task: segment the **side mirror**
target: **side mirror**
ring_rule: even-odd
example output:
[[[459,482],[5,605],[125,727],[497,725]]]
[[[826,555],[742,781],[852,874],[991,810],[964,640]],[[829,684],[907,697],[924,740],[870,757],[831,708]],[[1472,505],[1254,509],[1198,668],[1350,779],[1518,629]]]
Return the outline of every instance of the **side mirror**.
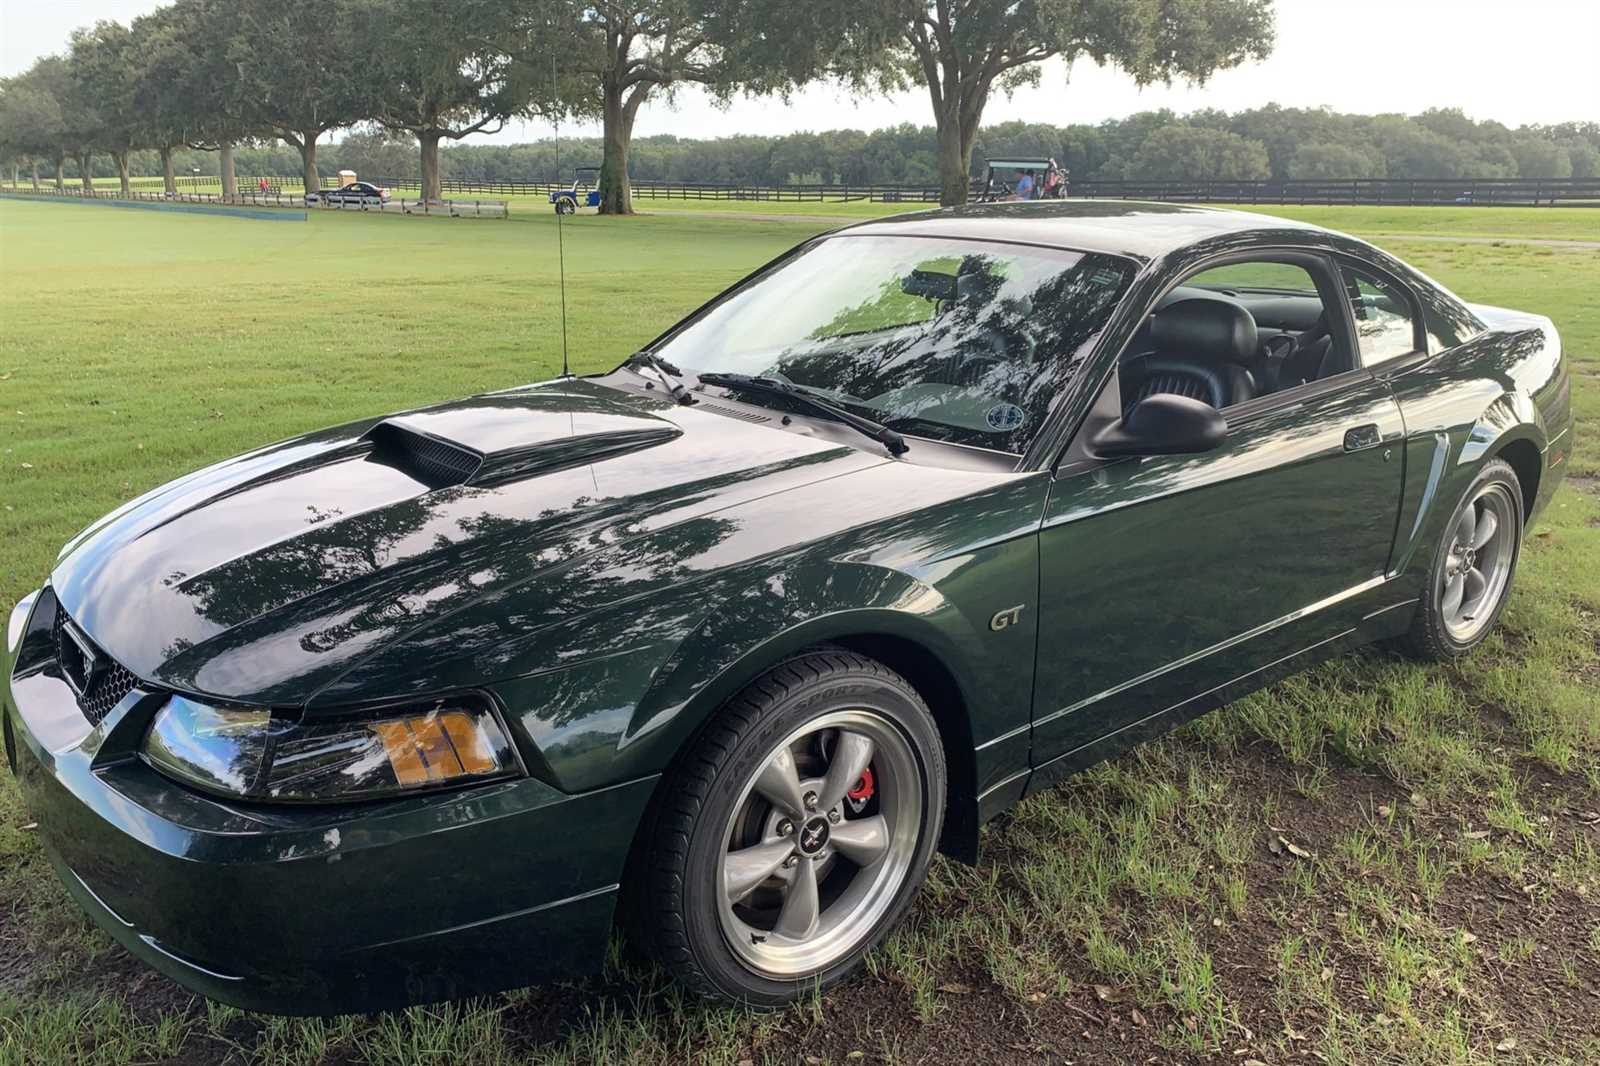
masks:
[[[1227,422],[1218,410],[1202,401],[1173,394],[1156,393],[1138,401],[1126,417],[1107,426],[1091,442],[1094,452],[1103,457],[1202,453],[1219,447],[1227,435]]]

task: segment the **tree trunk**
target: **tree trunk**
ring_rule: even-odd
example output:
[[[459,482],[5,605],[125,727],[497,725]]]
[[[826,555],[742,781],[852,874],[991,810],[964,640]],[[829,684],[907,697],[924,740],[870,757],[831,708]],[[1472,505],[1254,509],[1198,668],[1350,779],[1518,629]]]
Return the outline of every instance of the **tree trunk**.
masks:
[[[309,194],[320,190],[322,183],[316,164],[316,153],[318,133],[314,131],[305,131],[302,135],[303,139],[300,148],[303,164],[303,179],[305,192]]]
[[[112,152],[118,172],[120,193],[124,196],[129,196],[131,189],[129,163],[129,151]]]
[[[219,166],[221,177],[222,193],[225,198],[231,198],[237,196],[237,183],[233,155],[234,147],[231,141],[222,141],[219,145]]]
[[[418,134],[421,154],[421,198],[426,201],[442,200],[442,186],[439,151],[441,135],[436,132],[429,131]]]
[[[65,191],[64,167],[65,155],[58,155],[54,157],[54,184],[57,191]]]
[[[177,190],[173,159],[173,149],[169,146],[162,146],[158,150],[162,165],[164,188],[165,194],[169,197],[175,197]]]
[[[77,153],[75,157],[80,173],[80,184],[83,191],[87,194],[92,194],[94,187],[92,173],[92,153]]]
[[[35,192],[39,191],[40,187],[40,180],[39,163],[37,159],[31,160],[31,167],[32,187]]]
[[[959,119],[954,115],[941,113],[936,116],[938,124],[938,159],[941,185],[940,202],[942,206],[957,206],[967,202],[970,190],[970,146],[964,148]]]
[[[599,209],[601,214],[632,214],[631,181],[628,172],[628,162],[634,116],[645,91],[643,85],[635,88],[635,99],[624,103],[621,87],[608,83],[603,88],[603,152],[599,183],[600,200]]]

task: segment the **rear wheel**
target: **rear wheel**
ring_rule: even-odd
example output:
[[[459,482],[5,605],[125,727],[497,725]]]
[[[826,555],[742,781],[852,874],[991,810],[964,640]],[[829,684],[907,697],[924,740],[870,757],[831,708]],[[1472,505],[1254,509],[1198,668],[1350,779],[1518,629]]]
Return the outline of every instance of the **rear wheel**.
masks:
[[[820,652],[782,663],[730,703],[668,780],[655,824],[646,839],[643,929],[659,962],[699,994],[773,1007],[846,978],[904,915],[923,879],[942,825],[946,777],[940,738],[928,709],[908,683],[876,662],[846,652]]]
[[[555,210],[557,214],[568,215],[575,213],[576,207],[575,203],[571,199],[565,198],[557,200],[555,204]]]
[[[1410,630],[1399,642],[1401,649],[1418,658],[1440,660],[1454,658],[1469,652],[1488,635],[1502,612],[1517,567],[1523,530],[1522,493],[1514,471],[1506,462],[1497,459],[1487,462],[1461,499],[1437,547],[1428,583]]]

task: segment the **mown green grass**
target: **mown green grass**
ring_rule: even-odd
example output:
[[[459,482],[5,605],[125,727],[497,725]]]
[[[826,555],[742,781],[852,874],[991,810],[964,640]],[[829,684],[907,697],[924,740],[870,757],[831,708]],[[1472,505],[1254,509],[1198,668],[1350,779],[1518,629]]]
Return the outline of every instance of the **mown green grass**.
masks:
[[[1503,628],[1477,655],[1452,666],[1419,666],[1375,652],[1351,656],[1290,679],[1033,799],[987,831],[979,867],[938,863],[910,924],[869,960],[869,975],[824,999],[770,1016],[691,1004],[659,977],[613,961],[604,981],[363,1019],[288,1022],[197,1002],[133,962],[82,918],[49,873],[8,776],[0,787],[0,1064],[193,1062],[413,1064],[543,1062],[1165,1061],[1451,1063],[1600,1061],[1593,989],[1600,986],[1600,837],[1583,819],[1600,805],[1600,500],[1589,480],[1566,487],[1531,534]],[[544,213],[504,223],[318,215],[306,224],[169,216],[78,205],[0,203],[0,610],[37,584],[70,534],[129,496],[207,461],[330,422],[550,376],[560,361],[555,229]],[[565,227],[571,366],[581,372],[605,367],[737,276],[824,225],[664,215],[623,221],[580,215]],[[1600,254],[1573,248],[1382,242],[1472,300],[1536,310],[1554,317],[1574,364],[1580,424],[1574,474],[1600,476],[1600,452],[1583,426],[1600,422]],[[1424,231],[1415,219],[1353,211],[1314,220],[1363,235]],[[1458,225],[1556,236],[1537,218],[1472,208]]]

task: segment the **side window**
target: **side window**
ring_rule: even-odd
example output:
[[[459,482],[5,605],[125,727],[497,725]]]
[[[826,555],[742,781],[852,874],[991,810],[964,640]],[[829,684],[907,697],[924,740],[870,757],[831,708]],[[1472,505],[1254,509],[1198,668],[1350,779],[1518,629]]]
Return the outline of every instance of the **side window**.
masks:
[[[1374,366],[1417,350],[1413,305],[1407,292],[1398,286],[1348,266],[1343,269],[1345,285],[1350,299],[1360,353],[1366,366]]]
[[[1156,394],[1179,394],[1223,409],[1339,374],[1353,367],[1343,329],[1331,330],[1316,276],[1298,262],[1263,259],[1210,267],[1189,276],[1162,298],[1120,359],[1118,376],[1123,410],[1128,412],[1136,402]],[[1324,275],[1324,289],[1332,289],[1331,276]]]

